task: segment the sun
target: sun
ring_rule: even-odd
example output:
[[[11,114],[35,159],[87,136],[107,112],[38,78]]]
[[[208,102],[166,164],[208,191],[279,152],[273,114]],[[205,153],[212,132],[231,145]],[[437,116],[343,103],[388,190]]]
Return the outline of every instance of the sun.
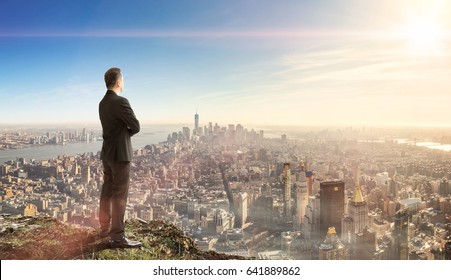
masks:
[[[445,31],[442,25],[437,21],[433,19],[418,19],[409,23],[404,27],[400,29],[400,34],[407,44],[410,52],[416,55],[422,55],[431,56],[436,55],[442,53],[446,37]]]

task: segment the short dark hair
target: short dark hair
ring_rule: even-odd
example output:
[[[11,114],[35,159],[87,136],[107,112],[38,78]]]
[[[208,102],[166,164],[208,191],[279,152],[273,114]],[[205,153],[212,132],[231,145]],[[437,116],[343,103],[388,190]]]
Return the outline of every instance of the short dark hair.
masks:
[[[104,77],[105,83],[107,88],[109,89],[115,86],[116,83],[121,77],[122,76],[120,68],[114,67],[106,71]]]

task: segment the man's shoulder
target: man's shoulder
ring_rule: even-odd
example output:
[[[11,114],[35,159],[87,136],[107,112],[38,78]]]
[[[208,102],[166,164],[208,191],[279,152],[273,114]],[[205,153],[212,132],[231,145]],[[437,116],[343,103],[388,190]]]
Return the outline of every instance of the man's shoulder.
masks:
[[[124,97],[118,94],[112,93],[114,94],[106,94],[106,96],[107,96],[113,100],[118,101],[126,101],[128,102],[127,98]]]
[[[107,93],[107,95],[106,93],[100,102],[103,102],[107,100],[110,101],[129,101],[126,98],[117,94],[112,93],[112,94]]]
[[[117,101],[119,103],[122,105],[128,105],[130,104],[127,98],[126,98],[122,96],[117,95],[118,98]]]

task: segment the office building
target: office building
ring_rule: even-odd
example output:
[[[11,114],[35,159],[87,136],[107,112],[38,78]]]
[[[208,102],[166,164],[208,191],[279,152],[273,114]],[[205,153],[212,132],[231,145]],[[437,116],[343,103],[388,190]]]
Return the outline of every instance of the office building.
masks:
[[[308,197],[308,203],[305,209],[305,213],[304,220],[302,226],[302,230],[304,234],[306,239],[316,240],[320,240],[321,236],[320,235],[320,198],[318,193],[317,195]]]
[[[202,130],[199,126],[199,116],[196,110],[196,114],[194,116],[194,130],[193,134],[195,135],[199,135],[201,134],[201,130]]]
[[[304,184],[300,185],[298,185],[296,189],[296,226],[299,230],[304,221],[305,211],[308,201],[308,197],[307,186]]]
[[[341,234],[341,226],[342,218],[344,214],[344,204],[345,198],[344,193],[345,185],[343,181],[326,181],[320,183],[320,232],[327,232],[330,227],[334,227],[337,232]]]
[[[361,189],[359,180],[360,176],[359,167],[356,170],[356,185],[353,198],[349,201],[348,208],[348,212],[343,220],[342,229],[342,239],[346,242],[355,241],[355,235],[362,232],[369,227],[368,209],[366,201],[364,199]]]
[[[347,247],[341,242],[337,235],[337,233],[334,227],[329,227],[327,231],[326,239],[324,241],[319,247],[319,260],[349,260],[349,251]]]
[[[236,210],[236,215],[237,213],[236,220],[236,224],[234,224],[238,227],[243,227],[247,220],[248,214],[248,195],[246,192],[242,193],[241,192],[239,193],[234,193],[233,196],[233,200]]]

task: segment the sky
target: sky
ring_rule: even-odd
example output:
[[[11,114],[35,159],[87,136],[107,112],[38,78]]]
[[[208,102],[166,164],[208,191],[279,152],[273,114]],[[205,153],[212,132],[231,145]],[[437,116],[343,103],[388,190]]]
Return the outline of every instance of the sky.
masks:
[[[122,96],[127,98],[141,124],[194,123],[194,114],[198,111],[201,126],[210,122],[222,124],[313,126],[318,125],[392,125],[451,126],[451,1],[430,0],[422,1],[350,0],[338,1],[241,0],[217,1],[210,0],[158,1],[49,1],[0,0],[0,124],[98,124],[98,104],[106,90],[102,75],[111,67],[120,67],[124,75],[125,86]]]

